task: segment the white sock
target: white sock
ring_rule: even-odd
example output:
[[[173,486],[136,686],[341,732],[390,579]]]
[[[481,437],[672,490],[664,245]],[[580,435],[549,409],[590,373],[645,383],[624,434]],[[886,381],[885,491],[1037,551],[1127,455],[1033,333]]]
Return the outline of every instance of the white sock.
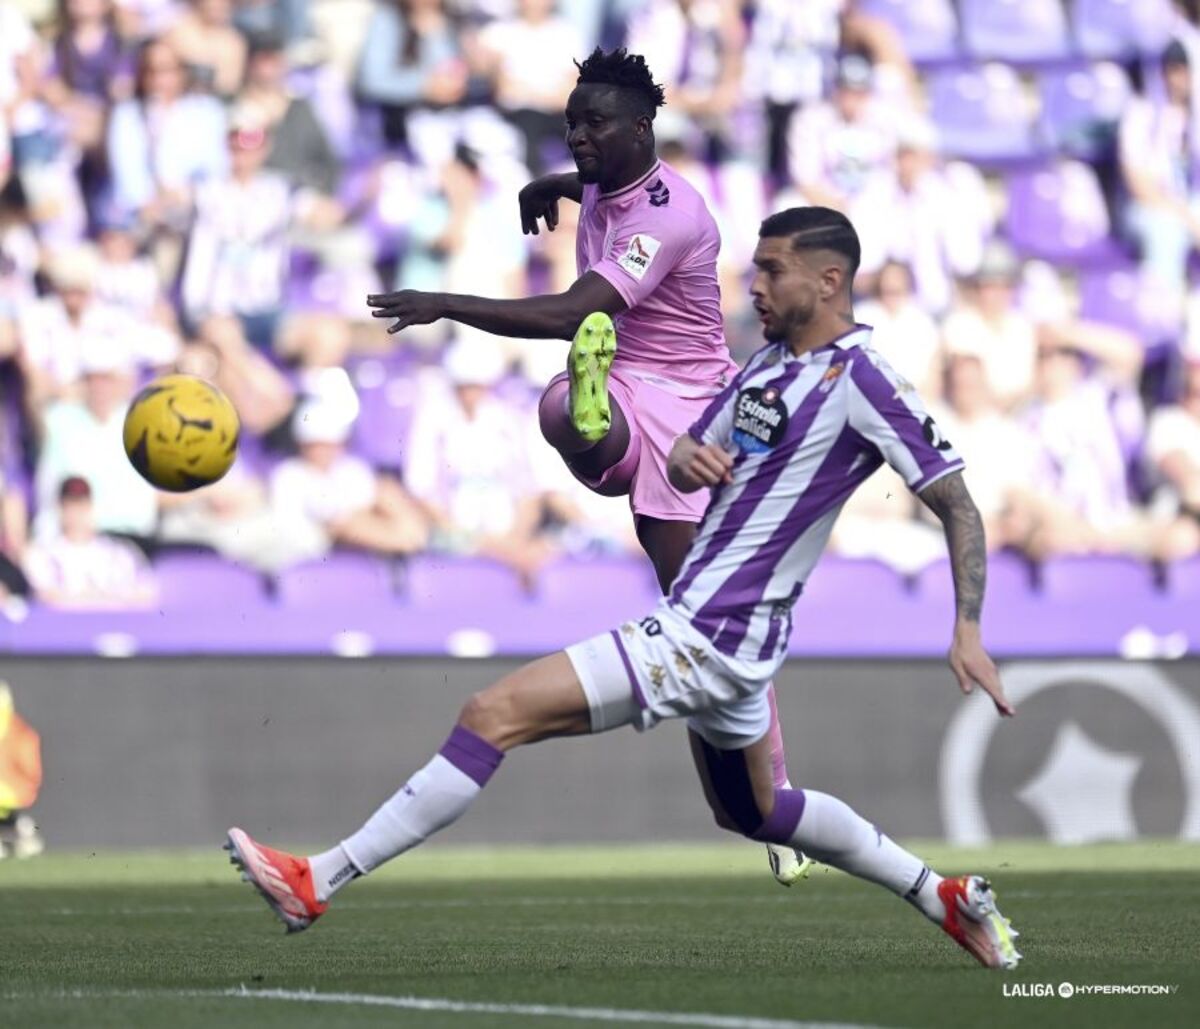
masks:
[[[323,903],[342,886],[424,841],[427,837],[460,818],[498,767],[504,753],[465,727],[455,727],[437,755],[374,813],[360,829],[337,847],[309,858],[317,899]]]
[[[315,895],[318,902],[325,902],[342,886],[356,878],[360,873],[348,856],[341,844],[320,854],[308,857],[312,875]]]
[[[362,828],[342,842],[341,847],[352,864],[364,874],[424,841],[430,835],[458,819],[482,789],[479,784],[439,753],[370,817]]]
[[[817,860],[883,886],[912,903],[930,919],[940,924],[945,916],[944,906],[937,894],[937,886],[943,879],[931,870],[916,856],[902,848],[859,815],[843,801],[822,792],[804,789],[804,809],[790,844]]]

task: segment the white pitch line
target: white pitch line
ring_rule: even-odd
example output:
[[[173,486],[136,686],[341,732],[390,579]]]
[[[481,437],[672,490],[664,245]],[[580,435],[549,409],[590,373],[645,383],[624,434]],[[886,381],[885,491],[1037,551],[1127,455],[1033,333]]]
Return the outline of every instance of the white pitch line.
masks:
[[[244,986],[235,989],[217,990],[112,990],[70,989],[54,992],[0,992],[0,998],[7,1000],[69,998],[75,1000],[199,998],[251,1000],[386,1008],[417,1011],[594,1021],[622,1024],[666,1025],[711,1029],[881,1029],[861,1023],[819,1022],[749,1016],[654,1011],[634,1009],[462,1001],[444,998],[271,989],[249,989]]]

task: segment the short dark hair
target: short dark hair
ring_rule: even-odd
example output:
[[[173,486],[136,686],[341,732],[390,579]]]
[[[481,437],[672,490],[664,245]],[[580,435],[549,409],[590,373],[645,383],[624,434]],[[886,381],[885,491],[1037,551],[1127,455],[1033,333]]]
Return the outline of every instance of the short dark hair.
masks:
[[[665,89],[661,84],[656,84],[643,56],[629,53],[622,47],[608,52],[597,46],[583,62],[574,62],[579,70],[577,84],[608,85],[619,89],[633,102],[635,115],[653,119],[657,108],[665,104]]]
[[[759,233],[760,238],[790,237],[793,250],[825,249],[832,250],[845,258],[849,265],[849,275],[852,280],[861,261],[861,248],[858,236],[852,224],[846,216],[830,208],[813,206],[787,209],[771,215],[762,222]]]

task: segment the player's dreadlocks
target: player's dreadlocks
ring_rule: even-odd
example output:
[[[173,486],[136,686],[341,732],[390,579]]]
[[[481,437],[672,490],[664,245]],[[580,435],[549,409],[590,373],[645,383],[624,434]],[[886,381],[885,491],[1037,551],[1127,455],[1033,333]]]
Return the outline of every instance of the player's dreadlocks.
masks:
[[[813,207],[792,208],[773,214],[763,221],[759,231],[760,238],[779,237],[790,237],[793,250],[824,249],[835,251],[847,260],[851,280],[857,270],[861,256],[860,242],[852,223],[841,213],[825,207]]]
[[[664,86],[655,83],[643,56],[629,53],[622,47],[607,53],[599,46],[582,62],[574,62],[580,71],[576,84],[600,84],[618,87],[636,105],[635,114],[653,119],[657,108],[666,104]]]

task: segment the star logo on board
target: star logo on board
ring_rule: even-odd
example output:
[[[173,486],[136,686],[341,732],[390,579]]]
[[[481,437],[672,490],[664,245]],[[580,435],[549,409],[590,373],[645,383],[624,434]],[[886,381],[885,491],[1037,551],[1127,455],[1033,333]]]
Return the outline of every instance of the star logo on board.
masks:
[[[1053,843],[1080,844],[1108,840],[1129,840],[1138,837],[1132,802],[1133,785],[1143,762],[1140,758],[1111,750],[1097,743],[1073,720],[1061,725],[1039,771],[1017,792],[1017,796],[1036,812]]]

